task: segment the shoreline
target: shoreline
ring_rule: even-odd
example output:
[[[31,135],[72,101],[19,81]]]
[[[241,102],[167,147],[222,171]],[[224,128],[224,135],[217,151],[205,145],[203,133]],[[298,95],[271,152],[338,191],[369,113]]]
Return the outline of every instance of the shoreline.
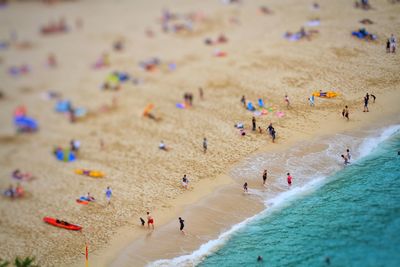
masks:
[[[89,257],[91,265],[108,266],[128,247],[142,242],[143,257],[158,259],[193,250],[234,223],[255,213],[261,208],[256,197],[243,198],[240,193],[244,180],[248,179],[250,189],[257,188],[261,179],[258,168],[263,166],[259,159],[271,162],[272,187],[265,190],[269,194],[285,191],[285,181],[278,179],[284,171],[279,161],[262,157],[263,153],[283,155],[307,142],[317,154],[338,133],[364,134],[356,129],[376,128],[392,119],[398,121],[400,92],[399,55],[385,52],[385,39],[392,33],[399,37],[399,6],[386,2],[374,3],[374,9],[366,13],[344,0],[323,3],[315,10],[308,0],[284,0],[267,3],[273,14],[261,14],[260,3],[253,1],[227,5],[218,0],[210,2],[181,0],[165,1],[64,1],[47,6],[36,1],[25,3],[11,2],[2,8],[0,20],[0,37],[11,44],[0,48],[1,107],[0,118],[0,188],[4,190],[18,183],[10,174],[16,169],[33,174],[38,179],[21,183],[26,193],[26,198],[0,200],[1,231],[0,258],[11,260],[16,256],[35,256],[40,266],[81,266],[84,261],[84,244],[89,243]],[[39,131],[33,134],[17,134],[13,119],[14,109],[21,105],[27,108],[27,115],[39,123]],[[77,161],[67,163],[57,160],[52,153],[54,146],[67,147],[72,139],[82,144]],[[89,114],[71,124],[66,115],[54,111],[58,100],[68,100]],[[192,29],[183,32],[165,31],[160,20],[165,9],[178,18],[170,26],[187,23],[180,18],[194,17]],[[310,20],[320,18],[320,25],[306,30],[317,30],[310,40],[289,41],[282,35],[298,30]],[[358,23],[367,16],[375,23],[366,27],[379,38],[372,43],[351,36],[352,31],[365,26]],[[99,89],[115,71],[126,72],[130,78],[115,90]],[[82,232],[67,231],[44,223],[42,217],[52,217],[84,227]],[[139,216],[144,217],[148,210],[155,218],[156,230],[151,237],[139,225]],[[69,31],[44,36],[39,29],[64,19]],[[320,90],[338,92],[337,98],[315,98],[315,107],[310,107],[307,97]],[[255,113],[247,111],[239,102],[243,95],[255,105],[260,97],[265,105]],[[75,174],[74,169],[98,170],[105,173],[105,178],[95,179]],[[367,92],[377,96],[377,104],[370,103],[370,113],[362,113],[363,97]],[[189,234],[184,240],[177,232],[177,216],[184,216]],[[76,204],[76,199],[89,193],[98,201],[89,205]],[[272,122],[277,132],[277,143],[273,144],[264,129]],[[154,105],[154,115],[162,120],[153,121],[143,116],[143,111],[150,104]],[[178,108],[187,93],[194,95],[193,107]],[[265,133],[252,132],[250,127],[253,114]],[[227,42],[210,45],[203,43],[207,39],[216,40],[221,33],[227,38]],[[157,57],[161,64],[149,70],[141,64]],[[188,175],[192,189],[184,190],[180,182],[184,174]],[[242,137],[233,125],[239,122],[244,123],[247,135]],[[345,121],[340,113],[346,104],[350,109],[350,122]],[[104,191],[109,185],[113,191],[111,204],[107,205]],[[170,152],[160,151],[158,144],[162,140],[171,148]],[[202,140],[206,137],[208,141],[208,153],[202,151]],[[304,156],[299,151],[290,162],[294,164]],[[289,96],[292,107],[287,109],[284,99],[285,93]],[[55,56],[57,63],[54,67],[48,61],[51,54]],[[158,240],[160,244],[152,250],[146,245]],[[49,90],[62,96],[48,99]],[[257,161],[254,166],[243,166],[249,159]],[[9,71],[22,66],[28,73]],[[313,145],[322,138],[326,138],[324,146]],[[123,50],[115,49],[116,42],[123,42]],[[97,62],[109,62],[98,69]],[[199,91],[199,87],[204,88],[204,98]],[[293,170],[294,177],[301,177]]]
[[[241,192],[241,184],[229,175],[232,170],[247,159],[252,158],[264,153],[281,153],[290,149],[298,146],[303,142],[308,142],[312,139],[320,140],[338,134],[362,135],[367,136],[366,131],[374,129],[380,129],[400,122],[400,119],[396,111],[386,110],[380,117],[375,114],[374,118],[364,122],[357,120],[355,124],[351,125],[346,125],[345,130],[332,133],[323,132],[308,139],[304,139],[293,140],[289,143],[281,144],[272,148],[260,149],[242,159],[228,168],[226,173],[210,181],[206,180],[202,180],[198,189],[196,195],[187,194],[183,194],[170,203],[174,208],[159,213],[157,219],[159,223],[155,231],[162,230],[171,231],[175,231],[172,225],[176,225],[176,218],[182,214],[193,214],[192,209],[198,207],[199,203],[208,203],[211,201],[224,203],[226,208],[230,206],[217,195],[222,192],[223,197],[227,191],[234,201],[242,200],[241,195],[236,193]],[[149,249],[155,245],[141,243],[142,248],[134,245],[145,236],[148,236],[148,231],[143,229],[137,225],[133,231],[128,227],[119,230],[117,236],[123,236],[123,238],[113,238],[110,246],[96,251],[92,255],[91,262],[98,266],[130,266],[124,264],[121,255],[126,251],[133,246],[135,250],[144,248]],[[266,208],[260,203],[260,199],[256,197],[251,201],[245,203],[257,206],[250,211],[244,211],[240,214],[236,214],[235,218],[224,222],[222,227],[213,227],[206,235],[214,237],[204,241],[204,243],[215,238],[220,234],[249,217],[254,216]],[[163,255],[162,248],[158,247],[157,253],[151,254],[151,262],[163,258],[156,255]],[[134,261],[135,266],[145,266],[150,262],[138,262]],[[193,246],[193,251],[197,249],[203,243],[193,242],[197,245],[189,244],[189,246]],[[181,250],[177,244],[174,250],[179,251]],[[254,182],[249,182],[249,188],[253,186]],[[202,217],[203,215],[197,211],[197,216]],[[387,98],[391,98],[392,93],[388,93]],[[376,127],[368,126],[373,123]],[[175,257],[182,254],[176,253]],[[80,266],[77,262],[74,266]],[[386,119],[381,120],[381,116]],[[201,224],[197,225],[201,228]]]

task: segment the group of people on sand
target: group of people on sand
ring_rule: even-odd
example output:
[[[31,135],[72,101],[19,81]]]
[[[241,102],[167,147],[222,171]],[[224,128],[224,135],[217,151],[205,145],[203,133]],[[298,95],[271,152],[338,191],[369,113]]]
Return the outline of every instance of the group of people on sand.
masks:
[[[150,212],[148,212],[146,213],[147,217],[147,225],[148,229],[152,229],[153,230],[155,229],[154,224],[154,219],[152,215],[151,216]],[[144,227],[146,223],[146,221],[141,217],[139,218],[142,226]]]
[[[364,102],[363,108],[363,112],[369,112],[369,108],[368,107],[370,99],[371,98],[373,99],[373,103],[375,103],[376,99],[376,96],[373,94],[366,93],[366,94],[363,98],[363,104]],[[346,105],[342,111],[342,117],[348,120],[349,122],[349,107]]]
[[[23,196],[24,194],[24,190],[22,186],[18,183],[17,184],[15,188],[14,187],[11,183],[10,185],[8,189],[7,189],[3,192],[4,196],[14,199],[12,198],[19,198]]]
[[[397,44],[397,40],[395,36],[392,33],[390,37],[390,38],[387,39],[386,46],[386,52],[389,53],[395,53],[396,51]]]

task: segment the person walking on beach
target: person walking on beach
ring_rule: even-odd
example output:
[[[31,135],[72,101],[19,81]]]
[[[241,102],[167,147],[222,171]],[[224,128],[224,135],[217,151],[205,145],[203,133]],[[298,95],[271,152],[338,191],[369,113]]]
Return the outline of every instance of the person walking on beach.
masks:
[[[203,100],[204,99],[204,95],[203,88],[201,87],[199,87],[199,94],[200,100]]]
[[[184,220],[180,217],[179,216],[180,230],[184,235],[185,233],[185,231],[183,230],[185,226],[184,224]]]
[[[248,184],[246,181],[243,186],[244,193],[248,193]]]
[[[246,100],[244,94],[241,99],[241,102],[246,109]]]
[[[369,112],[368,107],[369,98],[368,93],[364,98],[364,108],[363,112]]]
[[[263,173],[263,185],[265,186],[267,178],[267,169],[265,169]]]
[[[108,186],[105,193],[107,201],[107,205],[109,205],[111,200],[112,195],[112,191],[110,187],[111,186]]]
[[[342,112],[342,116],[348,120],[349,120],[349,113],[348,106],[346,105]]]
[[[315,105],[314,102],[315,99],[313,94],[310,98],[308,98],[311,108],[312,107]]]
[[[287,180],[288,186],[291,186],[292,182],[292,177],[289,172],[288,174],[287,172]]]
[[[397,41],[394,35],[392,33],[390,39],[389,37],[390,43],[390,51],[393,53],[397,52],[396,51]]]
[[[286,104],[287,109],[289,109],[290,105],[290,103],[288,95],[286,93],[284,100]]]
[[[268,131],[270,135],[271,135],[271,134],[273,127],[271,122],[267,128]]]
[[[207,151],[208,143],[206,138],[204,138],[203,141],[203,152],[206,153]]]
[[[151,217],[150,212],[147,212],[147,223],[148,229],[150,229],[150,225],[151,225],[153,230],[154,230],[154,220],[152,216]]]
[[[272,142],[275,143],[276,136],[276,132],[274,128],[272,128],[271,132]]]
[[[252,118],[252,131],[256,131],[256,120],[254,116]]]

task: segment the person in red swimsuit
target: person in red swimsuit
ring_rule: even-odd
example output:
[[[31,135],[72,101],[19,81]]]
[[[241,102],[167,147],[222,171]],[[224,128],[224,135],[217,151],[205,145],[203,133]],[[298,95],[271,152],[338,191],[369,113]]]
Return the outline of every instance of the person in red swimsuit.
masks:
[[[152,216],[151,216],[149,212],[147,212],[147,224],[149,229],[150,229],[150,225],[151,225],[153,230],[154,230],[154,220]]]
[[[292,177],[289,172],[288,174],[287,172],[287,182],[290,187],[292,183]]]

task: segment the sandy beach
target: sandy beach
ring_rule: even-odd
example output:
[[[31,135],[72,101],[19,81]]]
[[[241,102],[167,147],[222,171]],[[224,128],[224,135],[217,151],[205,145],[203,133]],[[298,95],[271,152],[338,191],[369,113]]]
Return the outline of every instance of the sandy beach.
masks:
[[[143,251],[134,266],[143,265],[150,260],[172,257],[194,249],[230,226],[258,212],[263,207],[256,198],[242,198],[241,187],[246,178],[250,187],[260,187],[262,169],[259,177],[231,178],[230,171],[247,158],[258,153],[284,151],[299,144],[345,132],[352,132],[365,128],[376,128],[400,121],[399,55],[385,52],[386,39],[392,34],[400,37],[400,4],[391,4],[387,1],[374,1],[372,10],[355,9],[349,1],[321,2],[318,10],[311,8],[312,1],[243,1],[239,4],[226,5],[219,1],[122,1],[73,1],[48,5],[38,2],[12,2],[0,9],[0,40],[8,40],[11,32],[18,36],[8,48],[0,50],[0,90],[4,95],[0,100],[0,188],[4,190],[16,181],[11,178],[12,170],[19,169],[32,173],[37,179],[22,184],[26,192],[25,198],[12,200],[2,197],[0,204],[0,258],[9,259],[15,256],[35,256],[41,266],[79,266],[84,263],[84,244],[89,243],[92,266],[126,266],[121,254],[130,245]],[[179,15],[195,12],[198,18],[190,31],[163,33],[160,19],[165,8]],[[44,99],[43,94],[50,90],[56,91],[79,107],[84,107],[89,115],[71,124],[66,115],[53,111],[57,100]],[[26,106],[28,115],[38,120],[39,131],[31,134],[16,134],[12,116],[18,105]],[[75,162],[59,162],[51,152],[55,146],[67,147],[71,139],[79,140],[82,146]],[[261,97],[269,109],[264,115],[256,116],[257,125],[263,128],[263,134],[251,130],[252,113],[244,108],[240,102],[242,94],[255,105]],[[121,83],[119,91],[101,90],[101,86],[112,71],[123,71],[141,81]],[[313,18],[320,18],[320,26],[304,28],[319,31],[309,39],[290,41],[282,37],[288,31],[295,32]],[[183,213],[188,224],[194,209],[196,218],[196,237],[181,238],[176,217]],[[68,32],[45,36],[39,33],[40,26],[62,17],[67,21]],[[84,227],[81,232],[71,232],[46,224],[41,220],[46,216],[58,218]],[[140,226],[139,216],[145,218],[147,210],[155,217],[156,229],[153,236]],[[351,32],[363,27],[378,36],[377,41],[364,41],[351,36]],[[339,92],[336,98],[315,98],[315,106],[311,108],[307,99],[318,90]],[[105,172],[105,178],[97,179],[75,174],[77,167]],[[152,71],[143,70],[138,62],[158,57],[162,63]],[[17,76],[9,75],[9,67],[29,64],[30,73]],[[77,204],[74,200],[89,192],[98,200],[86,206]],[[94,70],[92,66],[103,53],[108,53],[110,65]],[[222,32],[229,42],[209,46],[204,44],[205,37],[215,39]],[[175,105],[183,102],[183,95],[188,92],[194,95],[192,107],[181,109]],[[363,98],[368,91],[377,97],[376,103],[370,102],[368,113],[363,111]],[[154,105],[153,114],[161,120],[155,121],[143,116],[143,111],[149,103]],[[165,241],[146,254],[146,238]],[[265,127],[272,122],[277,132],[276,143],[272,143]],[[49,53],[56,55],[57,67],[51,68],[45,64]],[[246,136],[241,136],[234,125],[239,122],[245,123]],[[110,185],[113,192],[110,206],[106,204],[105,190]],[[184,173],[189,177],[190,187],[187,191],[180,185]],[[113,42],[124,39],[124,50],[113,50]],[[345,105],[349,105],[350,121],[343,119],[341,112]],[[157,149],[161,139],[171,148],[168,152]],[[214,219],[223,210],[227,213],[219,226]],[[265,4],[273,14],[262,14],[258,8]],[[283,174],[267,181],[271,185],[285,178]],[[358,22],[367,17],[375,23],[365,26]],[[204,154],[202,144],[204,136],[208,141],[208,150]],[[292,105],[288,110],[284,101],[286,93]],[[204,89],[204,100],[199,98],[198,87]],[[215,57],[216,49],[227,54],[223,57]],[[209,203],[215,204],[214,214],[208,210]],[[23,48],[20,43],[31,42],[31,48]],[[117,99],[117,106],[110,108],[113,98]],[[79,28],[75,22],[80,19],[82,24]],[[232,203],[241,203],[231,210]]]

